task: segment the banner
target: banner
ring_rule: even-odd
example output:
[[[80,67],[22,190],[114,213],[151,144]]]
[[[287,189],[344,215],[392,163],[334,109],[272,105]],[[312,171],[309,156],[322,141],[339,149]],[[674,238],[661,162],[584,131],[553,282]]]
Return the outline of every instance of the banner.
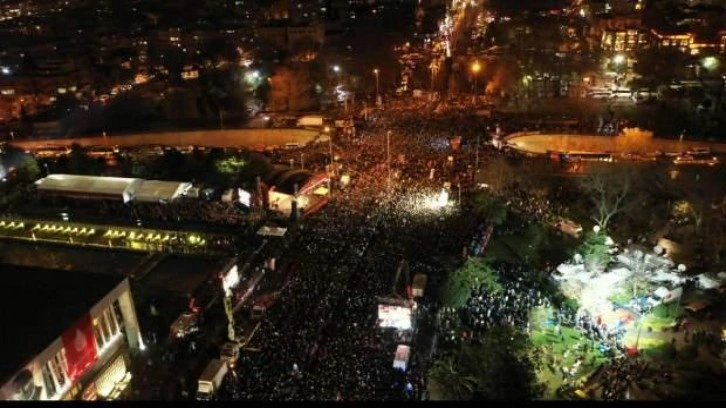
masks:
[[[86,314],[62,335],[62,340],[65,351],[68,368],[68,376],[73,383],[92,367],[98,358],[98,354],[92,321],[90,315]]]

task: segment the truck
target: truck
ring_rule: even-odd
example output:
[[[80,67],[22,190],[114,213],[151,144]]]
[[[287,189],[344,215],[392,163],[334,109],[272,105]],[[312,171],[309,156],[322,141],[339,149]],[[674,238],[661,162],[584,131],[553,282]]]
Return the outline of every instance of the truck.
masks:
[[[208,364],[204,370],[198,381],[198,388],[196,396],[196,400],[208,401],[214,399],[218,390],[219,389],[224,378],[228,371],[228,366],[226,362],[218,359],[213,359]]]
[[[308,115],[298,118],[297,123],[297,127],[310,128],[323,128],[325,120],[322,115]]]

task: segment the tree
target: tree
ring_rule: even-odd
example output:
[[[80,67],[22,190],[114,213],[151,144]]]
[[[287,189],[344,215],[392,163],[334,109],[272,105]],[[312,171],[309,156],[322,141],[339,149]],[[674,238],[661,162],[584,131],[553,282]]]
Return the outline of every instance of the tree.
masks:
[[[523,401],[535,399],[541,397],[541,386],[538,382],[536,372],[540,362],[529,336],[520,330],[505,326],[486,332],[478,344],[465,345],[464,352],[475,366],[479,368],[477,387],[473,398],[477,400],[508,400]]]
[[[461,364],[461,359],[456,354],[436,361],[428,372],[428,387],[429,395],[432,400],[469,400],[473,397],[477,382],[477,378],[462,371]]]
[[[675,80],[684,77],[687,60],[687,56],[675,47],[668,47],[662,48],[651,47],[636,52],[636,62],[633,68],[635,74],[639,76],[635,83],[636,87],[643,87],[653,91],[660,86],[669,84]]]
[[[608,245],[606,245],[607,235],[602,231],[597,232],[591,231],[585,235],[585,240],[578,250],[578,251],[582,256],[588,270],[592,271],[603,272],[610,260],[610,255],[608,251]]]
[[[33,156],[29,155],[23,155],[18,162],[16,169],[17,177],[25,180],[32,181],[36,179],[40,176],[40,169],[37,160]]]
[[[71,150],[67,157],[66,168],[67,166],[67,172],[71,174],[88,175],[99,175],[103,170],[103,165],[98,161],[88,156],[86,148],[76,143],[71,145]]]
[[[595,208],[595,214],[591,217],[604,231],[614,216],[623,211],[626,206],[628,196],[631,190],[632,176],[630,169],[626,169],[597,166],[591,166],[586,176],[580,180],[580,187],[584,194],[588,196]]]
[[[446,282],[443,293],[443,302],[447,307],[458,308],[465,306],[471,297],[472,291],[484,287],[490,293],[498,293],[501,289],[501,285],[488,259],[478,257],[474,257],[467,260],[463,266],[453,272]]]
[[[472,205],[474,213],[483,218],[496,225],[501,225],[506,220],[508,212],[508,208],[501,198],[486,191],[477,191],[472,198]]]
[[[309,64],[295,64],[297,65],[281,66],[276,69],[274,74],[270,79],[270,90],[268,99],[269,109],[273,111],[301,111],[313,108],[317,103],[314,97],[315,96],[314,83],[310,69]]]
[[[464,345],[451,356],[436,361],[427,374],[428,388],[430,397],[435,400],[531,400],[541,396],[541,387],[537,381],[536,370],[539,365],[539,361],[528,335],[519,330],[504,326],[486,332],[480,339]]]

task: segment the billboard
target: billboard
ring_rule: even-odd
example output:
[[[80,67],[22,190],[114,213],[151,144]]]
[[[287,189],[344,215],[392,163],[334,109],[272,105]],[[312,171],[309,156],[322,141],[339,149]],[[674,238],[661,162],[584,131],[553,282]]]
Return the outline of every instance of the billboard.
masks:
[[[95,364],[98,358],[98,354],[91,316],[87,314],[78,321],[62,334],[62,340],[66,355],[68,374],[70,380],[74,383]]]
[[[411,307],[382,304],[378,304],[378,316],[379,326],[383,328],[388,328],[392,327],[401,330],[407,330],[412,328],[412,311]]]

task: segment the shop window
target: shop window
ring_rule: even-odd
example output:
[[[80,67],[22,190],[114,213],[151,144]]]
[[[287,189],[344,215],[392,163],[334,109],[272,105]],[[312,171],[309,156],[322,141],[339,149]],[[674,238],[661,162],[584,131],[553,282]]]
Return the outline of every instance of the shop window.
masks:
[[[59,358],[58,354],[49,361],[51,369],[57,381],[60,388],[66,385],[66,376],[65,371],[60,364]]]
[[[102,349],[102,348],[106,341],[105,340],[103,336],[103,333],[100,327],[98,319],[94,319],[93,323],[94,329],[94,333],[98,350]]]
[[[45,364],[42,368],[42,375],[46,391],[47,398],[49,399],[55,396],[57,391],[56,385],[49,368],[49,364]]]
[[[105,345],[106,344],[111,340],[111,336],[109,330],[108,322],[107,322],[104,314],[102,313],[99,317],[99,325],[104,335],[104,340],[103,344]]]
[[[119,301],[118,299],[113,302],[112,306],[112,310],[116,319],[116,321],[122,332],[124,328],[124,323],[123,316],[120,305]]]
[[[104,313],[104,315],[108,321],[112,337],[119,333],[119,329],[116,320],[111,307],[109,307]]]

